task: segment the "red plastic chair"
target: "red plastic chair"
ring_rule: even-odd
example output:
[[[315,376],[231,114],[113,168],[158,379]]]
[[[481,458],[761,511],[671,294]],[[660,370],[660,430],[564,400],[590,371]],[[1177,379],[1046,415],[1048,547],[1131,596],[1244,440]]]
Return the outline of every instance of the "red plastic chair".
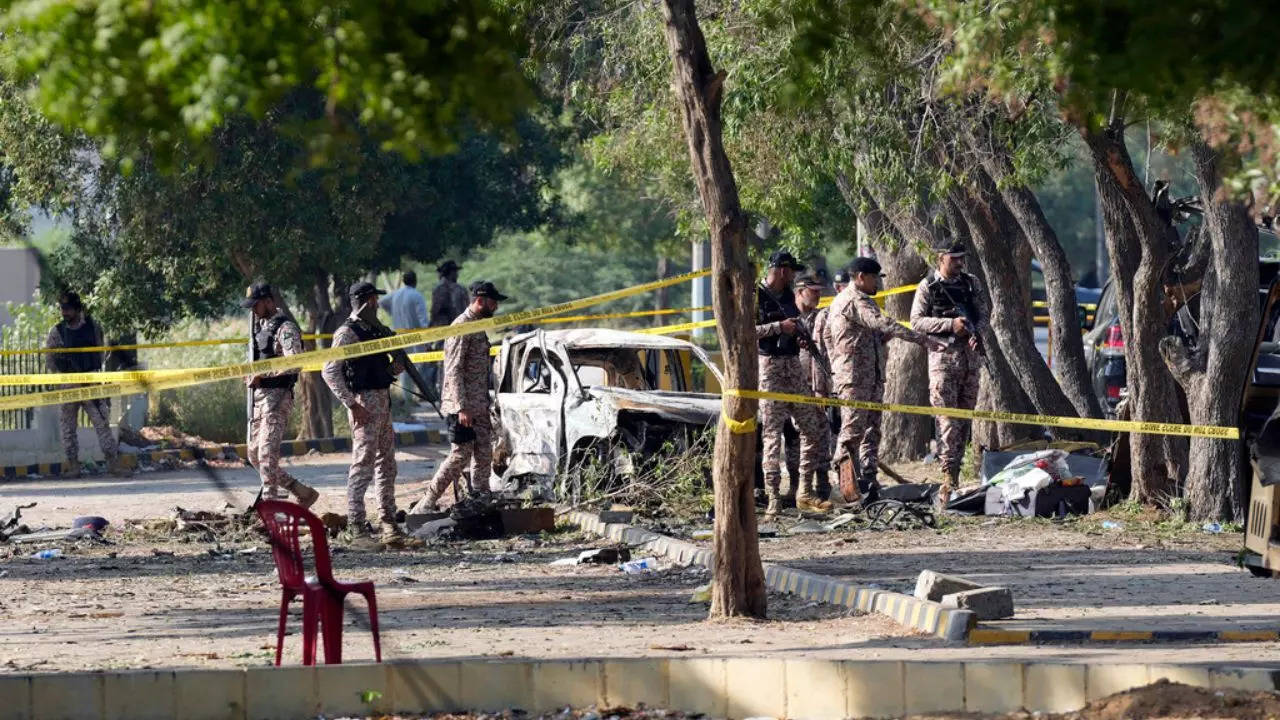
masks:
[[[367,602],[376,661],[381,663],[380,644],[374,584],[370,582],[342,583],[333,578],[325,527],[317,517],[293,502],[264,500],[257,503],[256,510],[269,532],[274,558],[282,588],[275,664],[280,666],[285,632],[288,607],[292,599],[301,596],[303,604],[303,665],[315,665],[317,625],[321,629],[326,664],[341,664],[343,611],[345,597],[352,592],[363,596]],[[315,576],[306,575],[305,561],[300,542],[301,528],[305,524],[311,537],[315,564]]]

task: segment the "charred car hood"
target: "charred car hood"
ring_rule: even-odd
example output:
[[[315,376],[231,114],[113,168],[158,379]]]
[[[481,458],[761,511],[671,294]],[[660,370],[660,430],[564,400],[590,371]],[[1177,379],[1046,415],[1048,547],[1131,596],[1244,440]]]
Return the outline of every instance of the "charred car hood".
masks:
[[[650,412],[664,419],[691,424],[702,425],[709,424],[717,418],[721,410],[721,399],[719,395],[701,393],[633,390],[615,387],[593,386],[588,389],[592,396],[611,402],[619,411]]]

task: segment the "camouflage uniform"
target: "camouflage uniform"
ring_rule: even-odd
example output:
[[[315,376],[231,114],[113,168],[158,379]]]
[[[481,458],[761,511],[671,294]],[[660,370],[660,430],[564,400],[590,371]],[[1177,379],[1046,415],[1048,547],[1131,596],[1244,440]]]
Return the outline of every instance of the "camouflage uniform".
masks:
[[[492,461],[492,428],[489,406],[490,347],[487,335],[484,331],[450,337],[444,341],[444,377],[441,410],[447,416],[454,416],[465,410],[470,416],[475,437],[473,441],[452,443],[450,452],[435,474],[428,496],[428,505],[433,505],[440,495],[462,476],[469,464],[471,470],[470,489],[472,493],[488,490]],[[482,319],[469,307],[451,323],[457,325]]]
[[[832,364],[836,391],[840,399],[882,403],[885,383],[884,366],[886,355],[882,348],[890,338],[925,345],[925,335],[906,328],[881,312],[873,297],[860,291],[850,283],[836,298],[830,307],[828,330],[832,344]],[[856,450],[863,481],[870,486],[877,473],[881,412],[842,406],[842,425],[837,441],[836,456],[842,458]]]
[[[344,364],[350,361],[330,361],[325,364],[322,373],[324,380],[341,403],[348,408],[348,417],[352,430],[352,460],[347,483],[348,526],[356,526],[366,520],[364,495],[372,481],[380,506],[380,518],[384,524],[393,526],[396,514],[395,487],[397,468],[395,457],[395,437],[391,419],[389,390],[385,389],[371,389],[353,392],[344,373]],[[359,337],[354,329],[345,324],[334,333],[332,347],[338,347],[359,342]],[[368,422],[357,422],[349,409],[358,402],[372,415]],[[354,310],[348,322],[360,322],[358,313]]]
[[[287,429],[288,421],[295,399],[292,387],[259,387],[253,389],[253,414],[250,422],[248,452],[250,464],[259,471],[262,485],[262,498],[267,499],[283,499],[287,497],[287,490],[298,481],[280,467],[280,445]],[[295,355],[304,351],[300,329],[295,322],[286,319],[279,323],[271,341],[274,346],[274,357]],[[282,371],[274,373],[262,373],[259,378],[283,377],[296,375],[296,371]],[[280,311],[268,322],[275,321],[284,314]]]
[[[977,401],[980,373],[983,364],[982,355],[968,347],[968,338],[956,338],[952,332],[953,319],[960,314],[953,308],[940,308],[930,285],[940,279],[934,271],[918,285],[913,302],[911,316],[912,327],[919,332],[940,336],[949,343],[946,349],[928,352],[930,402],[935,407],[972,409]],[[941,464],[950,481],[954,482],[961,466],[970,428],[970,421],[939,416],[937,420]],[[972,298],[972,309],[979,327],[986,323],[988,312],[976,277],[963,272],[954,282]]]
[[[108,417],[110,404],[108,399],[72,402],[60,405],[59,430],[68,464],[73,470],[79,468],[78,423],[78,412],[83,409],[90,421],[98,438],[104,457],[113,466],[118,462],[119,452],[117,440],[111,430]],[[46,348],[103,346],[103,335],[100,326],[85,315],[80,323],[72,327],[62,322],[50,330],[45,343]],[[101,370],[102,353],[47,353],[46,358],[46,369],[50,372],[89,372]],[[64,343],[61,330],[88,336],[83,342]],[[63,385],[64,389],[77,385]]]
[[[832,379],[807,347],[802,347],[799,356],[806,375],[811,395],[818,397],[830,397],[832,393]],[[803,313],[801,317],[824,356],[829,360],[830,355],[822,339],[826,330],[827,308]],[[831,428],[825,417],[820,434],[821,438],[819,442],[820,466],[823,470],[829,468],[831,459]],[[820,406],[816,406],[820,414],[825,416],[825,412]],[[790,452],[788,452],[788,468],[795,467],[790,464]]]
[[[788,419],[792,420],[800,434],[800,454],[799,471],[801,478],[810,477],[812,473],[824,473],[827,469],[822,449],[823,432],[827,424],[818,406],[761,399],[759,411],[763,444],[762,463],[767,491],[774,496],[780,493],[781,481],[780,457],[783,453],[783,427]],[[807,372],[801,362],[798,346],[794,338],[783,333],[781,319],[757,323],[757,337],[760,342],[760,389],[767,392],[807,395],[812,394]],[[759,317],[764,320],[770,311],[763,299],[765,293],[774,294],[762,285],[758,290]],[[795,310],[793,297],[787,289],[781,298],[784,307]]]

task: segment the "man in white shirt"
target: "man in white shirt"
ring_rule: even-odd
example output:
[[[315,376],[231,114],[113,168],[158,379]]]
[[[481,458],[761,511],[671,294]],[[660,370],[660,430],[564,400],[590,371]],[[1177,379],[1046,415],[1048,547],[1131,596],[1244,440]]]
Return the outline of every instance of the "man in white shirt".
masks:
[[[416,289],[417,277],[415,271],[409,270],[404,273],[402,287],[379,300],[379,307],[390,314],[392,318],[392,328],[398,331],[423,329],[429,326],[430,322],[426,301],[423,295]],[[398,383],[404,396],[412,398],[407,389],[413,387],[407,373],[401,373],[398,379]],[[424,352],[427,346],[415,346],[406,350],[410,353]],[[418,365],[420,373],[424,371],[426,364]]]

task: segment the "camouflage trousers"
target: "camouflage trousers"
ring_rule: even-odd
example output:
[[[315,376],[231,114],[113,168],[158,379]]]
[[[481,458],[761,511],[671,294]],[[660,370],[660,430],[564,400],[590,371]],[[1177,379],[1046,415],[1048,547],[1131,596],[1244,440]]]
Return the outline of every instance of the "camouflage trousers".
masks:
[[[435,496],[440,497],[456,482],[461,478],[468,466],[471,470],[470,487],[471,492],[488,490],[492,466],[493,430],[488,408],[471,413],[472,429],[475,433],[475,440],[463,443],[452,443],[449,454],[434,475],[432,486]]]
[[[784,427],[788,419],[792,420],[800,434],[799,461],[799,472],[802,478],[813,472],[825,472],[828,466],[827,449],[829,442],[829,430],[820,406],[767,400],[760,400],[760,411],[762,442],[762,462],[766,488],[773,491],[780,490]],[[812,395],[802,366],[798,358],[793,356],[762,356],[760,360],[760,387],[761,391],[805,395]]]
[[[878,466],[878,455],[881,438],[881,412],[849,407],[841,407],[841,427],[837,441],[836,455],[841,458],[856,452],[859,468],[864,476],[876,474]],[[873,376],[865,376],[862,382],[838,387],[839,399],[867,402],[882,402],[884,390],[884,381]]]
[[[395,454],[395,439],[390,410],[390,393],[386,389],[357,392],[360,404],[372,415],[367,422],[357,422],[348,409],[348,417],[352,430],[352,461],[347,482],[348,524],[353,525],[366,521],[365,496],[370,484],[374,484],[380,507],[380,519],[384,522],[394,522],[396,513],[395,484],[397,469]]]
[[[103,453],[108,462],[114,462],[118,455],[118,443],[111,430],[107,416],[109,405],[104,401],[89,400],[63,404],[60,409],[59,424],[61,438],[68,464],[72,466],[79,466],[79,449],[77,427],[78,411],[83,408],[97,435]]]
[[[248,460],[251,465],[259,471],[262,487],[262,498],[267,499],[287,499],[287,489],[297,480],[280,468],[280,445],[287,429],[289,415],[294,405],[295,399],[291,388],[260,388],[253,391],[253,413],[249,426]]]
[[[953,345],[942,351],[929,352],[928,357],[930,404],[935,407],[973,409],[977,401],[980,373],[983,363],[982,356],[969,348]],[[941,447],[940,458],[943,470],[956,473],[962,465],[965,447],[968,441],[971,421],[939,416],[937,420],[938,435]]]

